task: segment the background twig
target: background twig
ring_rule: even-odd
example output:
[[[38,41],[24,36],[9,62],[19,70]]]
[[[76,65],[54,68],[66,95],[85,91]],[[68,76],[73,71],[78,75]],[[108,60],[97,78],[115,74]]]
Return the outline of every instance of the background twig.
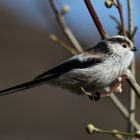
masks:
[[[66,24],[64,19],[64,15],[60,12],[58,10],[54,1],[55,0],[49,0],[51,7],[55,15],[56,19],[60,26],[62,31],[63,31],[63,32],[65,36],[72,45],[78,52],[82,52],[83,50],[79,43],[71,31]]]
[[[60,46],[62,47],[70,53],[70,54],[75,55],[78,53],[76,50],[67,44],[62,40],[60,38],[53,34],[51,34],[50,37],[51,40],[56,43]]]

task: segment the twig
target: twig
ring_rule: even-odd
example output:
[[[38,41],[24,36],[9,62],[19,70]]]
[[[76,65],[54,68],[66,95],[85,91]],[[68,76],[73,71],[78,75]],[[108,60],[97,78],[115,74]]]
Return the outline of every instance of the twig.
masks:
[[[121,26],[120,22],[115,16],[111,15],[110,14],[110,18],[115,21],[118,26]]]
[[[134,31],[133,32],[130,36],[130,38],[134,37],[134,36],[136,33],[138,29],[137,27],[134,27]]]
[[[121,102],[116,95],[112,93],[113,94],[110,94],[109,98],[110,96],[111,100],[116,107],[124,117],[128,120],[129,120],[129,112]],[[134,126],[136,130],[140,130],[140,126],[138,122],[135,120],[130,120],[131,124]],[[90,97],[91,96],[93,95],[89,92],[85,91],[86,90],[81,87],[82,92],[86,95]]]
[[[124,35],[126,35],[126,29],[124,19],[122,8],[122,6],[120,2],[120,0],[116,0],[117,4],[117,6],[115,3],[116,8],[118,9],[121,21],[122,25],[123,36]]]
[[[61,29],[68,40],[72,45],[78,52],[82,52],[83,50],[79,43],[71,31],[66,24],[64,19],[64,15],[60,13],[59,12],[55,4],[54,0],[49,0],[51,7],[55,15],[56,19],[59,24],[61,28]]]
[[[128,36],[131,41],[134,41],[134,36],[132,37],[133,32],[134,34],[134,30],[133,17],[133,11],[132,13],[133,9],[133,4],[132,6],[133,0],[128,0],[128,20],[129,32]]]
[[[116,107],[120,112],[126,119],[129,119],[129,113],[125,106],[124,106],[118,98],[119,97],[115,97],[117,96],[113,94],[110,95],[111,100]],[[140,126],[138,122],[136,120],[132,120],[134,121],[131,121],[132,125],[134,126],[136,130],[140,130]]]
[[[128,132],[133,132],[134,130],[134,128],[131,122],[133,122],[133,120],[135,120],[136,103],[136,96],[134,92],[133,88],[131,88],[130,93],[129,108],[129,113],[130,111],[129,117],[128,128]],[[128,17],[129,29],[128,36],[130,40],[134,43],[134,36],[132,35],[134,30],[133,19],[133,12],[132,14],[133,8],[133,0],[128,0]],[[132,62],[131,64],[131,68],[130,68],[133,75],[135,78],[136,72],[136,58],[134,57]]]
[[[140,98],[140,87],[133,75],[130,71],[131,70],[128,70],[128,74],[129,72],[127,82],[128,82],[135,92],[138,97]]]
[[[70,54],[75,55],[78,53],[76,50],[67,44],[62,40],[55,35],[53,34],[51,34],[50,37],[51,40],[56,43],[60,46],[62,47],[70,53]]]
[[[115,16],[111,15],[110,14],[110,18],[117,24],[118,33],[119,35],[123,35],[122,26],[120,22]]]
[[[108,35],[105,31],[96,13],[93,6],[92,5],[90,1],[91,0],[84,0],[84,1],[86,5],[93,20],[103,40],[104,39],[108,37]]]
[[[125,140],[125,137],[120,134],[111,134],[119,140]],[[120,132],[118,130],[114,129],[111,131],[118,132]]]
[[[106,134],[110,134],[114,135],[118,134],[122,136],[131,137],[133,137],[140,138],[140,132],[138,131],[132,133],[124,132],[116,130],[108,130],[100,129],[96,127],[92,124],[90,124],[92,123],[88,124],[86,130],[87,128],[88,133],[93,134],[96,132],[97,133]]]
[[[110,18],[117,24],[118,34],[122,35],[122,27],[119,20],[114,16],[112,15],[110,15]],[[134,27],[134,31],[133,32],[130,36],[129,38],[130,38],[134,37],[138,29],[137,27]],[[126,34],[128,35],[129,34],[126,30]]]

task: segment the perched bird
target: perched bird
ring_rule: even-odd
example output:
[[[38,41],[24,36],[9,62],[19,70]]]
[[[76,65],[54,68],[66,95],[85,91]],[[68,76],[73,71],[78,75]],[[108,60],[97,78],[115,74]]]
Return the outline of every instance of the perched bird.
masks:
[[[74,93],[81,95],[84,93],[80,90],[82,86],[86,91],[91,92],[93,93],[101,90],[109,86],[113,82],[120,76],[124,74],[128,68],[132,60],[134,53],[136,49],[131,41],[126,37],[118,35],[115,36],[106,38],[93,47],[79,54],[74,56],[63,62],[57,66],[49,70],[38,76],[34,79],[31,81],[8,88],[0,91],[0,96],[5,95],[12,93],[30,88],[44,84],[49,84],[58,86],[69,90]]]

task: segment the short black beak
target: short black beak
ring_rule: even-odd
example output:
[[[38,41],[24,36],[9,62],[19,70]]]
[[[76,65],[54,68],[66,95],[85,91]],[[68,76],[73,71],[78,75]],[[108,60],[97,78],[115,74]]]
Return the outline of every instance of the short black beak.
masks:
[[[134,52],[138,50],[136,49],[138,48],[134,47],[130,50],[133,51],[134,51]]]

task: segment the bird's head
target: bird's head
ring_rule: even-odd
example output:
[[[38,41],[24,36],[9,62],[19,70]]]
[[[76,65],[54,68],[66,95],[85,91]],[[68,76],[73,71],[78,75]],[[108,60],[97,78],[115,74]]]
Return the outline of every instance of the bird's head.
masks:
[[[127,37],[119,35],[115,35],[117,36],[108,37],[108,38],[104,40],[107,44],[107,45],[109,48],[110,49],[114,52],[113,53],[121,54],[126,53],[132,53],[137,50],[134,46],[135,45],[131,42],[133,41],[130,41]]]

